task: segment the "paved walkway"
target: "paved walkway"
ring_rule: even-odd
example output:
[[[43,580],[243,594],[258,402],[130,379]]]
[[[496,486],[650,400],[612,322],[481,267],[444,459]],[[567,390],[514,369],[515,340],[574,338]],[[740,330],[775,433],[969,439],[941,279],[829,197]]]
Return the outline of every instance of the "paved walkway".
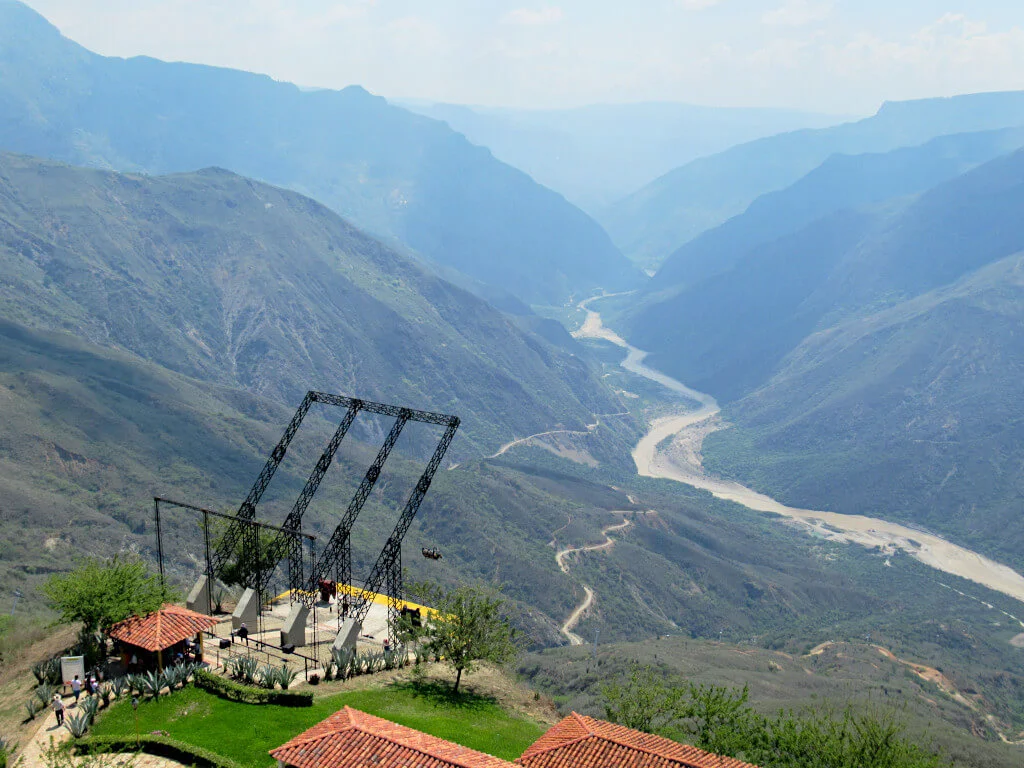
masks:
[[[37,716],[42,722],[22,751],[15,764],[16,768],[47,768],[44,756],[51,743],[59,744],[71,738],[69,729],[57,725],[56,714],[49,708],[45,717],[41,714]],[[109,768],[122,765],[131,760],[133,768],[182,768],[182,764],[160,756],[141,754],[134,758],[132,754],[113,754],[104,764]],[[75,714],[75,707],[65,711]]]

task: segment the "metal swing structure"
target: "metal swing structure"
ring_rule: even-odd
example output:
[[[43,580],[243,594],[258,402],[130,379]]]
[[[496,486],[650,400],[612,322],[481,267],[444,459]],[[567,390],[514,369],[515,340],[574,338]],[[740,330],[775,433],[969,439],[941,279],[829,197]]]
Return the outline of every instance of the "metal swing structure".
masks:
[[[233,516],[166,499],[155,499],[158,551],[162,575],[163,553],[160,525],[160,504],[169,504],[204,514],[206,567],[187,598],[189,609],[212,613],[211,587],[235,564],[243,575],[244,592],[231,619],[235,628],[248,621],[262,634],[262,616],[271,580],[281,563],[286,560],[291,609],[281,633],[281,648],[306,646],[306,623],[311,609],[315,612],[319,585],[333,576],[338,589],[345,589],[352,600],[339,601],[337,646],[353,646],[375,595],[383,590],[388,599],[388,629],[390,642],[396,643],[395,629],[403,602],[401,545],[461,422],[459,417],[316,391],[307,392],[249,492]],[[361,587],[354,587],[351,535],[360,514],[404,428],[410,421],[446,427],[368,576]],[[348,431],[361,411],[396,419],[326,544],[318,555],[315,550],[315,537],[302,531],[303,518]],[[316,402],[344,409],[344,415],[280,527],[255,520],[257,508],[309,410]],[[214,547],[209,539],[209,516],[227,520],[227,528]],[[314,613],[312,641],[315,646],[317,621]]]

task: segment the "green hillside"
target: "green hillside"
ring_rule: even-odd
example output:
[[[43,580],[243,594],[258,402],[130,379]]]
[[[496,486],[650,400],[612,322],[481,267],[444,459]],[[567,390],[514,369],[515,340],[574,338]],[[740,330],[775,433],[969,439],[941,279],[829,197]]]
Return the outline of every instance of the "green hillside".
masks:
[[[464,430],[454,456],[473,455],[512,437],[564,425],[581,429],[597,413],[621,410],[585,362],[519,329],[496,310],[371,239],[310,199],[217,170],[164,178],[129,176],[80,169],[17,156],[0,155],[0,266],[5,279],[0,290],[0,308],[6,319],[38,329],[65,330],[96,343],[125,349],[166,368],[222,386],[237,387],[285,403],[297,403],[308,388],[350,392],[463,415]]]
[[[810,336],[788,356],[778,372],[762,387],[726,410],[736,428],[709,437],[705,455],[712,470],[740,478],[794,506],[873,515],[920,524],[997,558],[1018,570],[1024,569],[1024,529],[1019,502],[1023,482],[1024,415],[1021,411],[1021,371],[1024,367],[1024,259],[1018,254],[981,269],[952,285]]]
[[[857,154],[888,151],[901,147],[915,146],[942,135],[991,130],[1024,125],[1024,92],[1007,92],[903,102],[886,102],[875,116],[860,121],[822,129],[791,132],[746,143],[712,156],[698,159],[668,173],[623,200],[602,216],[602,222],[625,254],[642,263],[662,264],[673,252],[703,232],[743,212],[758,196],[789,186],[836,153]]]
[[[217,166],[309,194],[368,231],[406,245],[427,258],[536,303],[560,303],[569,293],[637,284],[641,278],[596,223],[557,194],[535,183],[525,174],[495,160],[488,150],[475,146],[442,123],[409,113],[355,86],[341,91],[304,92],[295,86],[250,73],[188,64],[170,64],[143,57],[125,60],[98,56],[64,38],[39,15],[14,0],[0,0],[0,149],[97,167],[160,174]]]

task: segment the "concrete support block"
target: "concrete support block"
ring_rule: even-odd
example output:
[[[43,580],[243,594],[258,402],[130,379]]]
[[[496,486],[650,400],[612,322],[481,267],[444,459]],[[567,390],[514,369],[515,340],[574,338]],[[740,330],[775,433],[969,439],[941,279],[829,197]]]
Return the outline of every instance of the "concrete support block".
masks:
[[[280,632],[281,638],[280,642],[281,646],[292,645],[296,647],[304,647],[306,643],[306,624],[310,611],[300,602],[294,602],[291,607],[287,618]]]
[[[232,616],[232,626],[236,632],[244,621],[250,633],[256,632],[260,608],[258,595],[256,591],[248,587],[243,593]]]
[[[339,650],[347,648],[355,652],[358,637],[362,630],[362,624],[352,618],[344,618],[341,623],[338,634],[332,648]]]
[[[208,577],[202,574],[195,584],[189,594],[186,603],[188,609],[199,613],[206,614],[210,614],[210,586]]]

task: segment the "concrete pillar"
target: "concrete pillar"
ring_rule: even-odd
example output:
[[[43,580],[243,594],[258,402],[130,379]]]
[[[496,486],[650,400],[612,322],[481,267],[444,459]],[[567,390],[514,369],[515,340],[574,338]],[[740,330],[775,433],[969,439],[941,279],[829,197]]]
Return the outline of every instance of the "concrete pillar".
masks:
[[[281,630],[281,646],[290,645],[297,647],[302,647],[306,645],[306,624],[309,613],[309,609],[300,602],[295,602],[291,606],[288,616]]]
[[[196,582],[188,596],[186,604],[188,609],[199,613],[206,614],[210,614],[210,586],[208,576],[202,575]]]
[[[248,587],[243,593],[232,616],[232,623],[233,629],[237,631],[243,622],[246,623],[248,629],[251,635],[256,631],[259,618],[260,607],[258,592]]]
[[[351,617],[343,619],[337,636],[332,648],[339,650],[343,648],[349,648],[354,652],[356,648],[357,639],[362,630],[362,624]]]

